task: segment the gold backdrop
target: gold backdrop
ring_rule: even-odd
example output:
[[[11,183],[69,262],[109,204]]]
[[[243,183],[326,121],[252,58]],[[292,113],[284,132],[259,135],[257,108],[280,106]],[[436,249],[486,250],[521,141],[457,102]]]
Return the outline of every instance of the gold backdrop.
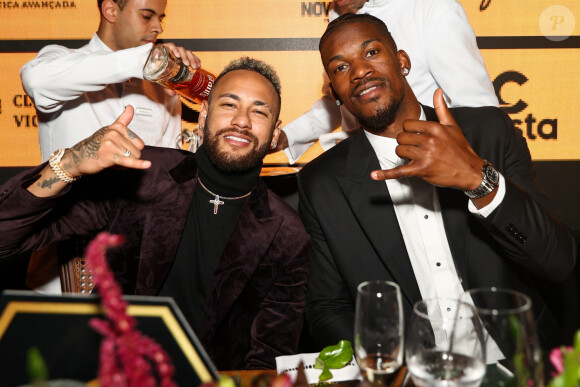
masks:
[[[490,74],[506,110],[526,137],[535,160],[580,160],[580,133],[575,124],[579,122],[580,80],[575,71],[580,60],[580,36],[575,22],[580,20],[578,0],[553,1],[541,0],[460,0],[478,37],[478,42]],[[327,23],[329,2],[315,2],[291,0],[250,0],[243,2],[228,0],[169,0],[162,39],[172,41],[191,49],[201,58],[203,67],[217,74],[230,60],[243,55],[248,55],[265,60],[276,68],[282,80],[283,105],[281,115],[282,123],[287,123],[306,111],[320,95],[323,71],[316,48],[317,42]],[[31,102],[22,90],[19,75],[19,68],[34,56],[40,47],[54,43],[79,47],[92,36],[98,25],[98,12],[95,0],[73,1],[0,1],[0,154],[0,166],[28,166],[40,163],[36,114]],[[285,164],[287,160],[283,152],[267,157],[266,163]],[[299,162],[306,162],[318,154],[322,149],[316,144]],[[185,121],[184,127],[195,126]]]

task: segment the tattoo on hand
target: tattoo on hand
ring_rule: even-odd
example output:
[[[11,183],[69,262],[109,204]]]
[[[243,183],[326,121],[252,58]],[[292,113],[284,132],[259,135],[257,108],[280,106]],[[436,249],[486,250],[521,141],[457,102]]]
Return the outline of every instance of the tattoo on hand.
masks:
[[[70,148],[72,164],[77,167],[84,159],[98,159],[98,153],[97,153],[100,148],[102,140],[105,134],[110,128],[108,127],[103,127],[96,132],[90,137],[80,142],[71,148]],[[66,170],[72,166],[67,164],[69,163],[63,163],[62,167]]]
[[[134,139],[138,137],[134,132],[129,129],[127,129],[127,134],[130,139]]]
[[[51,189],[53,184],[61,180],[55,176],[54,178],[52,178],[44,180],[40,183],[39,184],[41,189],[42,189],[46,188]]]

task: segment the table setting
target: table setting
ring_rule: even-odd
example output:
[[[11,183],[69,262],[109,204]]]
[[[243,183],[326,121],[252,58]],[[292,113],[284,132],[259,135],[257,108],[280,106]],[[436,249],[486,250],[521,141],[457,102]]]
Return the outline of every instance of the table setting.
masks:
[[[291,377],[291,381],[295,382],[299,368],[303,366],[307,384],[312,385],[327,383],[345,386],[362,385],[366,386],[469,387],[483,386],[488,387],[534,387],[538,386],[561,387],[579,387],[580,375],[579,361],[580,351],[580,331],[576,334],[575,347],[553,349],[550,358],[558,373],[546,375],[546,368],[535,325],[530,298],[522,293],[511,289],[487,288],[469,289],[457,299],[436,299],[421,300],[414,305],[410,321],[403,321],[401,294],[398,284],[387,281],[370,281],[359,284],[355,312],[353,355],[343,368],[332,370],[332,378],[323,381],[318,379],[323,370],[314,367],[318,353],[277,357],[278,373],[287,372]],[[406,337],[404,326],[408,324]]]

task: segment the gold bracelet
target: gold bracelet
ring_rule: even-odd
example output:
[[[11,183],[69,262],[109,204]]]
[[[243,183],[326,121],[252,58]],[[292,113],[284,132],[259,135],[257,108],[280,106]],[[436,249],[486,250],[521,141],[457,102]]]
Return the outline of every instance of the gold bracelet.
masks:
[[[65,171],[64,171],[60,165],[60,162],[65,152],[65,149],[59,149],[52,154],[49,159],[49,164],[52,170],[59,179],[65,183],[69,184],[79,179],[81,177],[74,177],[70,175]]]

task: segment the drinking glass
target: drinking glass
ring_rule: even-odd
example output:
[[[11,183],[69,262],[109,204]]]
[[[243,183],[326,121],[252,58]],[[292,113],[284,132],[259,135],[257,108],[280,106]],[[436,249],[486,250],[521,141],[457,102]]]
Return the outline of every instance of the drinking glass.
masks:
[[[355,316],[354,347],[355,356],[362,373],[367,381],[374,385],[379,384],[388,386],[396,376],[396,371],[403,364],[404,326],[400,288],[397,284],[387,281],[368,281],[362,283],[358,286]]]
[[[488,363],[494,362],[496,366],[489,366],[483,385],[496,387],[509,386],[524,386],[528,387],[543,386],[543,365],[539,343],[532,311],[532,303],[529,297],[522,293],[512,290],[491,287],[493,288],[480,288],[469,290],[462,296],[462,300],[474,304],[485,329],[485,339],[488,356]]]
[[[414,306],[410,324],[408,329],[406,355],[408,370],[415,385],[421,387],[433,386],[440,387],[455,386],[472,387],[479,386],[485,374],[485,353],[483,329],[473,306],[458,300],[437,298],[417,302]]]

